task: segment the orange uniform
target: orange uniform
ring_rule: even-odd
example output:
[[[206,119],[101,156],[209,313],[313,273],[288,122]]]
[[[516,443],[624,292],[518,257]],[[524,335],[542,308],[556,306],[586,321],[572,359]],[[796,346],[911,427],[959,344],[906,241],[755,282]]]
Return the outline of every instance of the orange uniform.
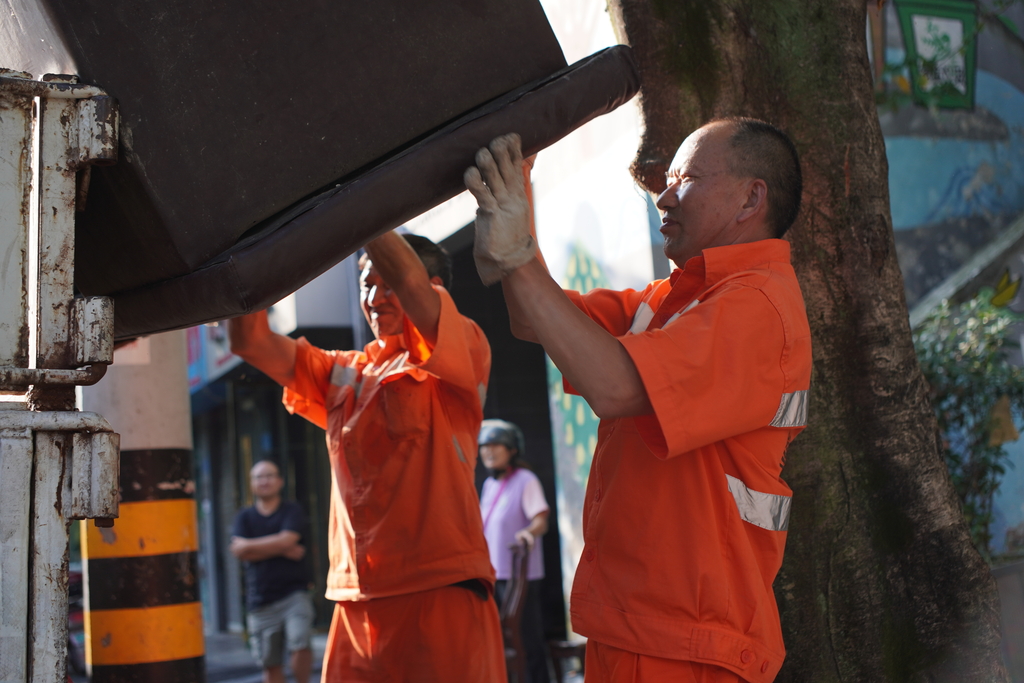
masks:
[[[476,444],[490,364],[489,344],[477,324],[459,314],[447,291],[435,286],[442,300],[437,341],[431,348],[406,318],[404,333],[372,342],[362,351],[322,351],[299,339],[293,381],[284,390],[285,407],[326,429],[332,469],[332,491],[329,530],[330,568],[325,596],[338,602],[325,665],[325,681],[449,680],[488,683],[505,679],[503,649],[494,602],[452,584],[478,578],[488,588],[494,580],[474,486]],[[452,632],[466,630],[467,637],[453,643]],[[430,624],[438,618],[451,624],[446,630]],[[418,609],[432,618],[412,618]],[[426,667],[423,662],[432,660],[437,668]]]
[[[586,494],[583,521],[585,547],[571,591],[572,628],[598,643],[652,658],[698,662],[724,668],[753,683],[772,682],[782,663],[785,652],[772,584],[782,562],[792,492],[780,478],[786,447],[805,425],[811,366],[810,334],[801,293],[789,260],[789,244],[781,240],[767,240],[707,249],[666,280],[654,282],[641,292],[596,290],[584,295],[569,293],[577,306],[621,341],[637,368],[655,412],[641,417],[602,420]]]
[[[596,680],[605,683],[740,683],[741,679],[733,672],[718,666],[687,660],[661,658],[629,652],[591,639],[586,650],[586,673],[588,681]]]

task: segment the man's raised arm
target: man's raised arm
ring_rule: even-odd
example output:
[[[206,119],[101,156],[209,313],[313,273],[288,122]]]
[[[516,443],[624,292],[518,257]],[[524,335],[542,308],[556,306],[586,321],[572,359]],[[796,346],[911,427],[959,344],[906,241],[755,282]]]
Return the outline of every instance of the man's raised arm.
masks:
[[[479,203],[474,253],[481,276],[486,285],[500,276],[508,303],[516,309],[510,313],[519,330],[527,330],[543,347],[558,368],[601,418],[612,418],[651,413],[652,408],[636,366],[620,342],[575,306],[537,258],[536,242],[530,232],[528,205],[523,179],[520,140],[517,135],[506,135],[494,140],[488,149],[481,149],[476,158],[477,165],[465,173],[465,183]]]
[[[503,295],[505,299],[510,321],[510,329],[513,335],[520,340],[538,343],[541,342],[529,324],[528,319],[515,296],[514,288],[503,285]],[[528,217],[531,235],[535,241],[537,237],[534,219],[534,205],[530,178],[536,155],[524,160],[522,167],[523,189],[529,210]],[[546,268],[542,253],[538,248],[535,253],[535,258]]]
[[[293,381],[296,356],[296,341],[287,336],[276,333],[269,328],[266,310],[228,320],[228,332],[231,351],[270,377],[283,386],[287,386]]]
[[[425,267],[413,248],[397,233],[391,231],[369,242],[365,247],[370,260],[376,270],[398,298],[407,316],[427,342],[433,346],[437,339],[441,307],[440,297],[431,285],[431,280]]]

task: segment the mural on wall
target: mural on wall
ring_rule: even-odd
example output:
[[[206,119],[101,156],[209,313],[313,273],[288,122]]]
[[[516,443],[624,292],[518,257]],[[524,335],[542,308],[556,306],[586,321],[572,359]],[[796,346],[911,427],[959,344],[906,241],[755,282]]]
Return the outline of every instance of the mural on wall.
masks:
[[[882,32],[885,37],[883,83],[879,115],[888,157],[891,215],[908,301],[911,306],[1007,229],[1024,210],[1024,41],[1015,30],[1024,14],[1024,7],[1010,8],[999,20],[991,19],[975,24],[973,2],[948,12],[949,16],[927,17],[944,12],[934,3],[907,1],[886,4]],[[943,94],[936,89],[945,80]]]
[[[1019,275],[1014,279],[1008,267],[1003,272],[992,293],[991,300],[992,305],[999,307],[1007,307],[1010,303],[1015,301],[1020,288],[1022,279]],[[1024,311],[1017,310],[1016,312],[1020,313]]]
[[[1020,288],[1024,273],[1024,253],[1018,251],[1024,229],[1024,196],[1024,43],[1018,27],[1024,27],[1024,4],[1000,4],[934,0],[894,0],[886,4],[883,12],[872,17],[871,35],[881,37],[871,56],[885,64],[879,69],[879,116],[888,158],[891,213],[898,257],[903,272],[908,304],[912,307],[939,285],[967,276],[973,281],[970,289],[1014,314],[1024,314],[1024,296]],[[993,500],[993,550],[998,553],[1008,550],[1024,551],[1024,445],[1011,434],[1004,445],[1011,463]],[[975,257],[987,261],[982,275],[960,271]],[[1010,356],[1022,363],[1019,350],[1013,350]],[[1002,243],[1005,254],[990,253]],[[1015,334],[1024,333],[1023,323]]]

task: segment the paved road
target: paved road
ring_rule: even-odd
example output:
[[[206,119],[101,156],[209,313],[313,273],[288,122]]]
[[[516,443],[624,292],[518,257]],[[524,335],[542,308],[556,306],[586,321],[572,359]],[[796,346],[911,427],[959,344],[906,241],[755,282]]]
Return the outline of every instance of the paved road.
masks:
[[[218,633],[206,636],[207,683],[260,683],[262,679],[261,670],[254,661],[240,634]],[[314,633],[313,638],[313,680],[318,681],[327,637],[327,633]]]
[[[207,683],[262,683],[262,672],[253,660],[240,634],[224,633],[217,633],[206,636],[205,641],[206,651]],[[313,637],[313,683],[320,680],[321,664],[327,637],[327,633],[315,633]],[[575,672],[566,677],[565,683],[582,683],[582,677]],[[72,675],[74,683],[88,683],[86,678]]]
[[[241,635],[229,633],[218,633],[205,636],[206,655],[207,683],[262,683],[262,672],[251,656]],[[324,649],[327,637],[326,633],[315,633],[313,637],[313,681],[319,681]],[[88,678],[72,674],[71,678],[74,683],[88,683]]]

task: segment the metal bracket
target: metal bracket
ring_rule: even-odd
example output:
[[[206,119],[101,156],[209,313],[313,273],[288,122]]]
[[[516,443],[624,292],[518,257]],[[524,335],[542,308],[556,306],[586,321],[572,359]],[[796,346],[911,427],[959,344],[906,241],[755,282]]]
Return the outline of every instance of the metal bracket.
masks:
[[[95,364],[80,370],[42,369],[7,367],[0,367],[0,391],[18,391],[34,385],[90,386],[98,382],[106,374],[107,364]]]
[[[71,493],[69,509],[65,510],[65,516],[70,519],[115,519],[119,513],[119,435],[111,432],[82,433],[74,433],[71,457]]]

